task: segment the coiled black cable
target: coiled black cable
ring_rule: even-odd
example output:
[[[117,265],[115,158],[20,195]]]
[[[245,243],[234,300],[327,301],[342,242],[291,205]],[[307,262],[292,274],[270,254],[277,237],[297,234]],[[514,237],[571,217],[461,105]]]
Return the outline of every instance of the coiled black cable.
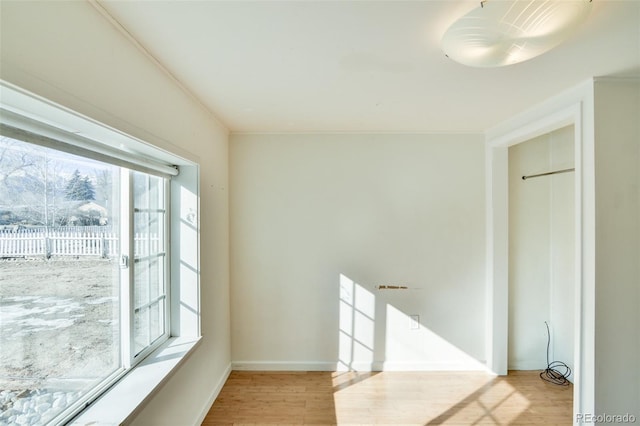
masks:
[[[569,366],[563,362],[557,361],[549,362],[550,338],[550,330],[547,322],[545,322],[547,329],[548,340],[547,345],[547,368],[539,374],[541,378],[546,381],[556,385],[569,386],[571,382],[567,379],[571,374],[571,370]]]

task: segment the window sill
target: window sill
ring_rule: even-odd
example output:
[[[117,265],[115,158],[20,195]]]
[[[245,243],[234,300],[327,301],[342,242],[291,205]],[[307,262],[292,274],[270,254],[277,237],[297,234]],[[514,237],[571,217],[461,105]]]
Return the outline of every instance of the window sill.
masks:
[[[172,374],[198,345],[201,339],[200,337],[172,337],[146,358],[132,370],[77,416],[70,424],[76,426],[109,426],[122,424],[133,418],[137,411]]]

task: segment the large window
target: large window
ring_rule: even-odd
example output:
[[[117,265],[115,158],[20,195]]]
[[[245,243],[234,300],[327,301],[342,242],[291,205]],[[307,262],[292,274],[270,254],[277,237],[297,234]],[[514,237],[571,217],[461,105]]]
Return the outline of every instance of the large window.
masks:
[[[199,168],[194,155],[139,128],[133,128],[153,141],[141,140],[0,80],[0,424],[58,425],[63,424],[118,424],[125,423],[198,344],[200,335]]]
[[[46,138],[47,147],[29,142],[39,138],[27,132],[8,131],[5,126],[0,141],[0,424],[57,424],[67,420],[169,337],[169,221],[170,177],[116,165],[103,156],[71,154],[68,149],[57,150],[55,140]]]

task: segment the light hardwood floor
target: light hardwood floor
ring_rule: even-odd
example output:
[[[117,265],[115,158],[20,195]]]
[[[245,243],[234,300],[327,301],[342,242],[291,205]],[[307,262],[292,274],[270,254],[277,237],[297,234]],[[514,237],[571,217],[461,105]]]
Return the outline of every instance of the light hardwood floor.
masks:
[[[216,425],[279,424],[355,425],[370,424],[405,425],[572,425],[572,404],[573,388],[554,385],[541,380],[537,372],[510,371],[508,376],[497,377],[475,372],[377,372],[367,373],[345,372],[251,372],[233,371],[202,424],[206,426]]]

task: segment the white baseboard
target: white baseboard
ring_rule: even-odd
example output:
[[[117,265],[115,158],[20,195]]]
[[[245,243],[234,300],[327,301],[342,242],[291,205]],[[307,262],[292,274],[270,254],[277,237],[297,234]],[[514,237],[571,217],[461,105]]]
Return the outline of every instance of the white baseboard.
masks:
[[[409,361],[386,361],[384,362],[378,362],[373,364],[374,369],[371,371],[455,371],[473,371],[490,372],[490,369],[485,365],[479,362],[470,363],[468,362],[431,362]]]
[[[218,381],[216,385],[213,389],[211,394],[207,402],[203,408],[200,415],[199,414],[198,421],[194,424],[201,424],[204,420],[207,414],[211,408],[215,400],[221,391],[230,374],[232,370],[232,364],[229,364],[225,370],[222,376]]]
[[[337,364],[333,362],[310,361],[302,362],[272,361],[233,361],[232,366],[233,370],[244,371],[337,371]]]
[[[489,368],[478,362],[477,364],[461,363],[407,362],[384,362],[380,361],[368,362],[354,362],[347,364],[340,362],[312,361],[298,362],[276,361],[233,361],[231,369],[239,371],[479,371],[490,372]]]

